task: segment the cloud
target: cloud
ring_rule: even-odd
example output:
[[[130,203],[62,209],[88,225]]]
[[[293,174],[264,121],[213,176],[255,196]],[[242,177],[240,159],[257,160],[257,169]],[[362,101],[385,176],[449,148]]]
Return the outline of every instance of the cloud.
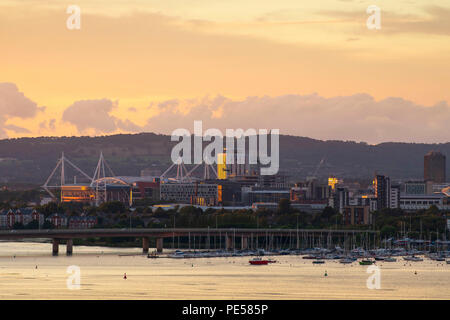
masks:
[[[381,30],[380,34],[415,33],[450,36],[450,8],[435,6],[424,6],[422,15],[412,14],[403,14],[397,13],[381,8]],[[354,11],[323,10],[317,13],[327,17],[332,17],[336,19],[345,19],[345,21],[352,21],[357,22],[360,28],[358,33],[366,33],[370,32],[364,23],[368,16],[363,13],[360,10]]]
[[[292,95],[251,97],[241,100],[235,100],[221,96],[182,101],[175,104],[159,103],[166,107],[159,109],[160,113],[149,119],[145,130],[169,134],[176,128],[186,128],[193,131],[193,120],[203,120],[203,130],[210,128],[218,128],[224,133],[226,128],[235,129],[240,128],[244,129],[253,128],[280,129],[281,134],[304,136],[320,139],[365,141],[371,143],[391,141],[414,142],[446,142],[450,141],[447,128],[450,121],[450,106],[444,101],[429,107],[420,105],[404,99],[392,97],[377,101],[371,96],[367,94],[359,94],[326,98],[313,93],[312,95]]]
[[[14,131],[16,133],[30,133],[30,129],[29,131],[28,129],[11,124],[7,124],[9,125],[4,125],[4,129]]]
[[[12,118],[19,118],[23,119],[36,117],[37,113],[45,110],[45,107],[38,107],[38,105],[23,94],[14,83],[0,83],[0,137],[4,138],[8,136],[5,130],[10,130],[19,133],[29,133],[28,129],[12,124],[6,124],[7,121]]]
[[[114,102],[108,99],[97,99],[95,100],[84,100],[76,101],[65,110],[62,117],[63,121],[73,124],[77,129],[79,133],[86,133],[92,130],[95,134],[112,133],[118,130],[121,130],[129,132],[137,132],[142,129],[127,119],[123,120],[118,118],[110,114],[117,106],[118,102]]]
[[[447,8],[435,6],[427,6],[425,9],[425,13],[427,14],[427,18],[417,19],[412,19],[409,21],[392,21],[391,25],[388,25],[388,31],[395,32],[412,32],[429,34],[450,36],[450,8]]]
[[[50,119],[49,121],[45,120],[39,123],[39,127],[40,129],[55,130],[56,126],[56,119]]]
[[[107,99],[82,100],[76,101],[65,110],[61,119],[49,118],[39,123],[39,129],[56,131],[56,123],[61,120],[74,125],[80,134],[107,134],[123,132],[132,133],[146,131],[169,134],[177,128],[186,128],[192,131],[194,120],[203,120],[203,130],[216,127],[224,132],[228,129],[280,129],[280,133],[326,140],[351,140],[375,143],[390,141],[434,143],[439,142],[449,142],[448,127],[450,120],[450,106],[445,100],[428,107],[399,97],[391,97],[377,101],[370,95],[362,93],[348,96],[325,97],[316,94],[302,95],[296,94],[273,96],[250,96],[244,99],[234,99],[221,95],[187,99],[173,99],[161,101],[149,101],[149,108],[140,110],[140,117],[149,117],[145,126],[139,126],[126,117],[127,113],[123,111],[124,117],[113,115],[118,107],[118,102]],[[44,109],[28,98],[13,83],[0,83],[0,137],[7,137],[7,130],[19,134],[31,134],[30,128],[19,125],[17,119],[33,118]],[[120,109],[114,114],[121,114]]]

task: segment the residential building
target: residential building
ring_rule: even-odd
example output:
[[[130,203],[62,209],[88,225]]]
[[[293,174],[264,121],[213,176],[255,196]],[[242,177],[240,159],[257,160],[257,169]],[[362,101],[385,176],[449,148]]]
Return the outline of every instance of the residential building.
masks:
[[[349,192],[347,188],[341,187],[336,187],[335,191],[329,199],[329,206],[334,208],[338,210],[341,215],[344,211],[344,208],[349,205],[349,200],[350,200],[349,196]]]
[[[377,199],[377,206],[378,210],[383,210],[381,209],[389,208],[390,202],[390,197],[391,185],[390,178],[383,175],[376,175],[375,179],[374,180],[374,185],[375,195]]]
[[[68,223],[68,219],[66,215],[59,213],[54,213],[49,216],[48,216],[46,220],[50,222],[54,225],[55,228],[63,228],[67,227]]]
[[[372,215],[370,212],[370,207],[368,206],[347,206],[344,208],[343,215],[343,221],[345,225],[367,225],[372,223]]]
[[[98,221],[97,217],[93,216],[75,216],[69,218],[68,227],[71,229],[83,229],[92,228],[96,225]]]
[[[20,208],[18,209],[12,209],[4,210],[0,211],[0,228],[5,229],[10,229],[15,225],[13,224],[19,223],[25,226],[33,221],[38,221],[40,227],[43,225],[44,219],[44,215],[38,212],[32,208]]]
[[[400,208],[400,186],[398,185],[392,185],[390,189],[389,196],[389,208],[394,209]]]

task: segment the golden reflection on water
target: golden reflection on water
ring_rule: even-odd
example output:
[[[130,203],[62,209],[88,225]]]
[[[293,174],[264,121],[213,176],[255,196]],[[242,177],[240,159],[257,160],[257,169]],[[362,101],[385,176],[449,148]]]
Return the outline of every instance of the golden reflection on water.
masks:
[[[450,299],[450,265],[426,259],[422,262],[405,262],[400,257],[396,263],[377,263],[381,270],[381,290],[371,290],[366,288],[366,281],[370,274],[366,273],[367,267],[356,264],[344,265],[334,261],[328,261],[323,265],[313,265],[311,260],[306,260],[298,256],[274,256],[278,263],[261,266],[253,266],[248,263],[249,257],[180,259],[159,258],[151,259],[141,255],[126,255],[140,253],[141,249],[135,248],[74,247],[74,256],[65,257],[65,247],[60,245],[60,257],[51,257],[51,243],[7,242],[0,242],[0,299],[258,299]],[[65,272],[70,265],[78,265],[81,270],[81,288],[77,290],[68,290],[66,283],[69,274]],[[122,279],[125,272],[128,279]]]

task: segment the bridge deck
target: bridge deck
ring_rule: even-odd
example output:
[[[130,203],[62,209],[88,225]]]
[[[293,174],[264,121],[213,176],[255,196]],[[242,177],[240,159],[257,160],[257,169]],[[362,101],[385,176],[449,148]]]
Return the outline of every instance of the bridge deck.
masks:
[[[303,233],[328,234],[378,233],[378,231],[369,230],[321,229],[271,229],[226,228],[152,228],[137,228],[133,229],[63,229],[29,230],[6,230],[0,231],[0,240],[34,238],[55,238],[66,239],[79,238],[102,237],[156,237],[160,238],[176,236],[214,236],[223,235],[248,236],[265,235],[267,234],[281,236],[292,236]]]

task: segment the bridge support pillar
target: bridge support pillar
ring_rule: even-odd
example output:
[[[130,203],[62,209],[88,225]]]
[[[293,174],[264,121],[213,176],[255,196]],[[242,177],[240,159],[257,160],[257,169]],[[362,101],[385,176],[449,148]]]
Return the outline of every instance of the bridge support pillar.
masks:
[[[71,256],[73,252],[73,239],[67,239],[66,248],[66,254],[67,256]]]
[[[163,238],[157,238],[156,243],[156,248],[158,253],[162,253],[163,251]]]
[[[232,236],[228,236],[227,234],[225,241],[226,239],[226,250],[230,250],[234,248],[233,241],[233,240]]]
[[[242,236],[241,239],[241,250],[245,250],[248,249],[248,237]]]
[[[147,237],[143,237],[142,240],[142,246],[143,252],[144,254],[149,252],[149,238]]]
[[[59,239],[52,239],[52,255],[54,256],[58,256],[59,250]]]

